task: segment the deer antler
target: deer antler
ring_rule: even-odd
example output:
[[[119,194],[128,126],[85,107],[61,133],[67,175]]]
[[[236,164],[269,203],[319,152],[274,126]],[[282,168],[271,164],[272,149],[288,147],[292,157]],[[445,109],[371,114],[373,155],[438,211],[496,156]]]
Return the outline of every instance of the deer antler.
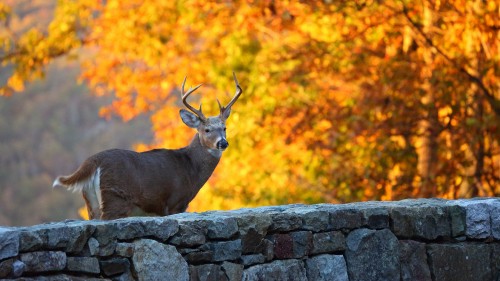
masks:
[[[201,108],[201,103],[200,105],[200,109],[198,110],[191,106],[187,101],[187,97],[201,86],[203,85],[201,83],[193,88],[189,88],[187,93],[184,92],[184,88],[187,77],[185,77],[183,83],[182,82],[181,92],[182,100],[185,106],[195,114],[203,121],[206,121],[207,119],[203,114]]]
[[[224,112],[228,109],[232,108],[231,107],[237,100],[242,93],[242,89],[239,84],[235,74],[233,71],[233,76],[235,83],[236,87],[236,91],[235,95],[230,102],[229,102],[227,106],[225,106],[225,107],[221,105],[218,99],[217,100],[220,110],[220,115],[223,116],[224,116]]]

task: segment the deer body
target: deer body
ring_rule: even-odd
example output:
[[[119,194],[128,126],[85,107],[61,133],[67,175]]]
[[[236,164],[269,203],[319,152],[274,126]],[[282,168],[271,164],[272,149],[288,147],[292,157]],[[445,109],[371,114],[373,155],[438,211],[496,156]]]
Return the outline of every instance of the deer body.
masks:
[[[52,186],[64,186],[75,191],[81,190],[91,219],[113,219],[129,216],[134,209],[138,208],[148,213],[153,213],[161,216],[184,212],[197,193],[210,177],[219,162],[223,152],[228,146],[225,131],[225,121],[230,113],[230,108],[242,92],[234,75],[237,88],[237,93],[227,107],[220,106],[221,112],[220,116],[205,118],[201,110],[195,110],[185,100],[198,86],[184,94],[184,82],[182,86],[183,102],[192,112],[185,110],[180,111],[181,117],[185,124],[199,131],[188,146],[180,149],[157,149],[140,153],[128,150],[116,149],[102,151],[88,158],[72,175],[58,177]]]

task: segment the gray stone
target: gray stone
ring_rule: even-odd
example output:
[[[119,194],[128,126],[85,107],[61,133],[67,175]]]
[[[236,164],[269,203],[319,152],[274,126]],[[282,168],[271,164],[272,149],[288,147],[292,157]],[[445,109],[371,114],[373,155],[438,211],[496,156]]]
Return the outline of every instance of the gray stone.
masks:
[[[431,206],[422,205],[424,206],[393,207],[390,211],[390,215],[392,222],[391,229],[396,236],[404,238],[412,238],[432,240],[439,238],[451,237],[451,224],[449,215],[445,207]]]
[[[234,236],[238,231],[238,226],[236,221],[234,218],[226,217],[220,217],[215,216],[211,217],[208,217],[207,226],[207,234],[208,238],[213,239],[228,239]]]
[[[307,280],[307,277],[303,262],[299,260],[290,259],[288,260],[277,260],[270,263],[257,265],[250,267],[243,271],[243,276],[242,280],[247,281],[280,281],[284,280],[293,281],[302,281]]]
[[[207,227],[207,221],[198,219],[194,220],[184,220],[179,222],[179,228],[177,233],[170,239],[169,243],[177,246],[190,247],[202,245],[206,243]]]
[[[484,239],[490,237],[492,233],[491,232],[490,207],[489,201],[485,200],[457,200],[457,204],[465,209],[466,213],[466,236],[470,238],[477,239]]]
[[[312,211],[303,213],[303,228],[307,230],[312,230],[310,231],[317,232],[324,231],[330,229],[330,220],[329,213],[325,211],[321,211],[316,210]]]
[[[266,261],[269,261],[273,259],[274,257],[274,244],[268,239],[264,239],[263,242],[264,246],[264,250],[262,252],[266,259]]]
[[[133,255],[134,247],[133,243],[117,243],[115,250],[115,252],[118,256],[125,257],[132,257]]]
[[[12,271],[13,264],[15,260],[16,259],[11,258],[3,261],[0,261],[0,278],[4,278],[10,275]]]
[[[252,230],[261,235],[264,236],[266,235],[268,230],[272,223],[272,220],[270,215],[264,213],[256,215],[252,214],[246,214],[240,215],[236,212],[234,217],[237,221],[239,229],[240,236],[245,236],[248,232]]]
[[[26,264],[21,261],[17,260],[12,264],[12,276],[14,277],[18,277],[22,276],[26,269]]]
[[[188,253],[183,257],[191,264],[196,264],[213,262],[214,260],[214,255],[213,251],[212,251],[207,248],[205,248],[205,250],[200,249],[196,249]]]
[[[266,250],[267,245],[264,238],[265,237],[265,233],[260,233],[255,229],[250,229],[241,237],[242,243],[242,252],[246,254],[259,253],[261,253]]]
[[[368,202],[337,205],[328,204],[275,206],[224,212],[186,213],[166,217],[130,218],[111,221],[68,221],[44,224],[30,227],[0,228],[0,278],[19,278],[26,280],[93,280],[87,276],[102,276],[124,281],[138,280],[188,280],[190,272],[192,280],[242,280],[244,275],[246,280],[334,280],[348,276],[352,280],[500,280],[500,198],[478,198],[474,199],[449,201],[438,199],[405,200],[392,202]],[[402,238],[413,239],[397,241],[394,234]]]
[[[494,243],[490,244],[492,248],[492,256],[491,254],[492,260],[493,280],[500,281],[500,243]]]
[[[361,211],[362,215],[362,221],[363,225],[370,229],[378,229],[389,228],[389,213],[387,209],[379,207],[364,207],[360,206]]]
[[[242,263],[244,266],[248,266],[257,264],[261,264],[265,262],[266,261],[266,257],[264,255],[260,254],[254,254],[252,255],[245,255],[241,256]]]
[[[291,212],[278,212],[280,213],[275,213],[269,214],[272,220],[272,224],[269,226],[268,231],[271,232],[287,232],[292,231],[298,229],[302,226],[302,219],[299,214]]]
[[[19,232],[9,228],[0,227],[0,260],[12,257],[17,256],[19,252]]]
[[[16,279],[16,280],[21,281],[111,281],[111,279],[103,278],[95,278],[86,276],[86,277],[75,276],[66,274],[54,274],[52,275],[43,276],[29,277],[24,277]]]
[[[331,209],[329,212],[330,214],[330,225],[333,230],[343,230],[341,229],[349,230],[358,228],[362,226],[364,222],[363,215],[360,211],[352,208],[339,207]]]
[[[35,251],[40,250],[45,244],[46,246],[47,237],[46,232],[43,232],[37,231],[33,229],[28,230],[24,229],[24,230],[19,232],[19,244],[20,244],[19,248],[20,252],[24,252]]]
[[[411,281],[415,280],[428,281],[432,281],[431,276],[427,261],[427,257],[425,244],[418,242],[410,240],[399,241],[401,272],[401,281]]]
[[[113,254],[115,250],[117,244],[117,240],[116,236],[118,232],[120,232],[116,224],[104,221],[95,222],[96,229],[92,238],[90,238],[87,244],[89,247],[89,249],[97,244],[98,248],[91,249],[91,255],[104,256],[109,256]],[[97,241],[99,243],[94,243]]]
[[[482,281],[493,280],[491,264],[491,248],[486,244],[476,244],[461,243],[457,244],[433,244],[427,245],[427,254],[429,261],[430,270],[434,280],[447,281],[470,281],[468,280]]]
[[[31,228],[29,232],[21,231],[21,248],[25,251],[29,251],[42,249],[53,250],[61,250],[70,253],[77,253],[81,251],[95,230],[95,226],[87,221],[63,221],[65,222],[50,223],[38,225]]]
[[[307,259],[306,262],[307,276],[308,280],[323,281],[349,281],[347,272],[347,268],[345,260],[342,255],[320,255]]]
[[[90,273],[96,273],[94,274],[100,273],[100,271],[99,262],[97,258],[93,257],[67,257],[67,261],[66,268],[67,270],[75,272]]]
[[[312,233],[309,231],[296,231],[298,232],[293,232],[290,234],[292,238],[293,244],[293,258],[299,258],[307,256],[311,252],[312,248]]]
[[[84,223],[80,225],[80,224],[76,223],[72,223],[63,229],[70,229],[66,231],[66,235],[71,235],[64,250],[68,253],[77,253],[82,251],[88,240],[91,236],[95,230],[95,226],[88,224]],[[57,241],[66,240],[55,234]],[[49,232],[49,244],[51,241],[53,232]]]
[[[134,249],[133,264],[139,280],[178,280],[180,281],[189,279],[189,270],[186,262],[173,246],[162,244],[154,240],[146,239],[142,239],[134,242]]]
[[[60,271],[64,269],[66,265],[66,253],[59,251],[46,251],[48,252],[41,251],[33,252],[21,254],[20,259],[26,266],[25,272],[32,273],[36,273],[52,271]]]
[[[399,260],[398,241],[392,232],[386,229],[382,230],[371,230],[363,228],[352,231],[347,237],[346,242],[347,248],[345,254],[349,275],[349,281],[363,280],[368,281],[373,280],[400,281],[400,267]]]
[[[499,240],[500,240],[500,200],[492,200],[491,203],[490,208],[491,228],[491,232],[494,239]]]
[[[312,239],[313,245],[311,253],[312,254],[330,253],[335,252],[344,251],[346,246],[344,245],[346,244],[344,235],[339,231],[330,231],[332,232],[314,233]]]
[[[93,256],[98,255],[99,251],[99,244],[98,240],[92,237],[90,238],[89,239],[87,245],[89,252],[90,255]]]
[[[94,238],[100,243],[97,244],[104,246],[110,244],[116,244],[116,236],[119,231],[120,231],[117,226],[116,224],[107,222],[105,221],[98,221],[93,223],[96,228],[93,237]]]
[[[106,244],[101,245],[99,241],[91,236],[88,241],[86,247],[85,249],[84,247],[84,252],[88,254],[85,255],[96,256],[105,257],[110,256],[116,252],[116,248],[118,244],[116,241],[110,241]]]
[[[208,251],[213,253],[212,259],[217,262],[220,261],[228,261],[235,260],[240,258],[242,254],[241,245],[241,241],[239,238],[238,240],[230,241],[213,242],[207,243],[199,248],[203,251]]]
[[[297,215],[301,218],[302,224],[301,228],[315,232],[326,231],[330,227],[330,223],[329,212],[322,210],[318,210],[310,206],[304,206],[296,208],[291,208],[285,212],[293,213]]]
[[[247,254],[257,253],[261,253],[265,250],[266,244],[264,239],[272,223],[271,215],[264,213],[257,212],[258,214],[249,210],[242,209],[231,212],[230,218],[231,217],[235,218],[238,224],[239,232],[241,238],[242,244],[242,253]]]
[[[450,205],[447,209],[450,217],[451,223],[451,235],[454,239],[455,238],[461,237],[465,235],[466,223],[466,212],[464,208],[456,205]]]
[[[161,241],[165,241],[175,234],[178,230],[179,226],[177,221],[166,217],[131,217],[127,218],[119,219],[113,222],[119,230],[117,233],[117,239],[122,240],[131,240],[136,238],[145,237],[153,237]]]
[[[223,262],[221,266],[221,267],[228,279],[228,281],[240,281],[242,280],[243,270],[243,265],[229,262]]]
[[[102,271],[105,276],[112,276],[120,274],[125,273],[130,270],[130,261],[126,258],[114,258],[108,260],[100,261],[100,267]]]
[[[228,279],[226,275],[222,270],[221,266],[220,265],[212,264],[203,264],[205,265],[194,266],[190,266],[189,269],[190,276],[190,280],[195,281],[227,281]]]

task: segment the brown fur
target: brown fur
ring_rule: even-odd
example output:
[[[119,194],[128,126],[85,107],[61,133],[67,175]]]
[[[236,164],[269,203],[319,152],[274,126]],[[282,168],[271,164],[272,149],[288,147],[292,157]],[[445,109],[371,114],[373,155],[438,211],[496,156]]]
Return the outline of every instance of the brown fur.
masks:
[[[117,149],[107,150],[96,154],[88,158],[73,175],[65,177],[59,177],[59,181],[62,185],[69,186],[87,180],[95,171],[99,167],[101,171],[100,180],[100,190],[102,198],[102,205],[100,209],[102,214],[91,205],[84,191],[84,197],[90,218],[113,219],[129,216],[133,209],[137,207],[148,213],[153,213],[159,215],[168,215],[183,212],[187,209],[188,205],[208,179],[219,162],[220,158],[214,156],[208,152],[206,147],[202,146],[199,136],[197,133],[190,145],[179,150],[159,149],[138,153],[133,151]]]

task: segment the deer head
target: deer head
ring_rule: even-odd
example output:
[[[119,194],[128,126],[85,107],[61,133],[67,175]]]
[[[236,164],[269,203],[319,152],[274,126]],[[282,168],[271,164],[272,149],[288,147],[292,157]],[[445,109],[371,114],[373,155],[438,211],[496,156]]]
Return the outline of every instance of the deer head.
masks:
[[[221,154],[229,145],[226,138],[226,128],[225,123],[230,114],[231,107],[236,101],[242,93],[242,90],[233,71],[233,76],[236,87],[236,92],[234,96],[227,106],[222,106],[218,99],[217,101],[219,106],[220,114],[216,116],[206,118],[202,112],[201,104],[198,110],[191,106],[187,101],[188,96],[200,87],[202,84],[197,85],[193,88],[190,87],[186,93],[184,89],[186,78],[184,78],[181,89],[182,100],[184,104],[190,111],[183,109],[180,110],[180,116],[184,123],[189,127],[197,129],[201,144],[208,149],[212,155],[220,157]]]

